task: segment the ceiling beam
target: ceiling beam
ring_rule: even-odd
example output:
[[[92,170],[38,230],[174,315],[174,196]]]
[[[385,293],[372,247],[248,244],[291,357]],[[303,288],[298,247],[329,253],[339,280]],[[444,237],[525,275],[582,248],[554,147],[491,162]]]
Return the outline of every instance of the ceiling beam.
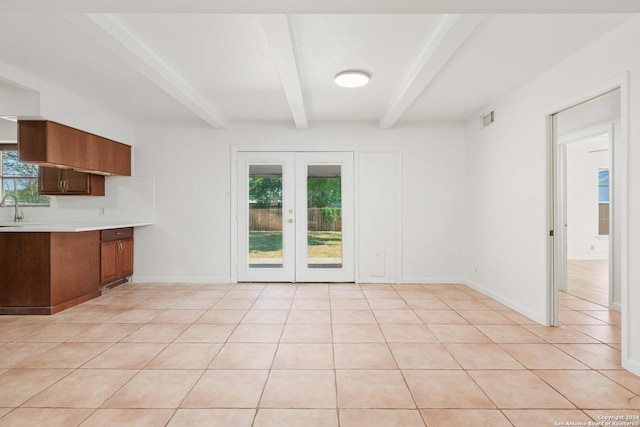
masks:
[[[445,15],[442,19],[405,79],[400,85],[388,106],[386,111],[379,124],[380,128],[387,129],[391,128],[437,75],[442,68],[455,53],[483,19],[485,15]]]
[[[40,81],[35,76],[18,69],[13,66],[3,62],[0,62],[0,82],[3,82],[22,90],[33,91],[40,91]]]
[[[296,59],[296,51],[295,38],[293,32],[292,18],[285,15],[261,15],[261,20],[262,24],[272,56],[274,60],[295,124],[298,129],[305,129],[308,125],[297,62]]]
[[[541,13],[640,13],[640,3],[636,0],[535,0],[429,0],[360,0],[338,1],[298,0],[219,0],[213,1],[191,0],[130,0],[124,1],[102,0],[2,0],[0,4],[0,11],[17,11],[73,13],[250,13],[273,14],[314,13],[330,14],[335,13],[395,13],[399,14],[416,13],[438,14]]]
[[[111,15],[96,15],[66,14],[65,18],[86,34],[96,39],[104,46],[130,66],[139,72],[146,78],[154,83],[196,115],[216,129],[226,128],[222,114],[207,100],[191,87],[167,64],[148,47],[139,40]]]

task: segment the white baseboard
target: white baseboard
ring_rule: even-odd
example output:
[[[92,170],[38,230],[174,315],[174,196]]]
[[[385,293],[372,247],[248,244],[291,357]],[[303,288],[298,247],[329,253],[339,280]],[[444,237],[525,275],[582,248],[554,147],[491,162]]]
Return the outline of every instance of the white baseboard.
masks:
[[[356,283],[378,284],[391,284],[396,283],[395,279],[388,278],[382,277],[359,277],[356,281]]]
[[[206,276],[202,277],[194,276],[161,277],[147,276],[143,276],[133,275],[131,282],[134,283],[204,283],[202,284],[211,283],[231,283],[231,277],[224,277]]]
[[[640,376],[640,361],[627,358],[624,358],[624,354],[623,356],[622,363],[622,367],[627,370],[635,374],[636,375]]]
[[[411,277],[404,277],[396,283],[407,284],[464,284],[465,280],[459,277],[429,278],[419,277],[421,278]]]
[[[610,309],[620,312],[621,312],[621,304],[616,302],[612,302],[614,303],[611,303]]]
[[[539,313],[531,311],[529,309],[518,304],[472,281],[466,281],[466,285],[485,295],[499,302],[523,315],[540,324],[548,326],[548,322],[544,313]]]

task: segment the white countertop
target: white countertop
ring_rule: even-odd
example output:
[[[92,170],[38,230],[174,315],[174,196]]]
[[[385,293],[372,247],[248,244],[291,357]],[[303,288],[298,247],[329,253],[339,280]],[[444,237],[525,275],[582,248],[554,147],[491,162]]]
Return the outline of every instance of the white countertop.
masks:
[[[17,223],[11,222],[0,222],[0,232],[78,232],[102,230],[120,228],[145,226],[153,224],[150,222],[134,222],[118,221],[90,222],[74,221],[65,222],[55,221],[47,222],[43,221],[41,222],[37,221],[31,222],[26,221]]]

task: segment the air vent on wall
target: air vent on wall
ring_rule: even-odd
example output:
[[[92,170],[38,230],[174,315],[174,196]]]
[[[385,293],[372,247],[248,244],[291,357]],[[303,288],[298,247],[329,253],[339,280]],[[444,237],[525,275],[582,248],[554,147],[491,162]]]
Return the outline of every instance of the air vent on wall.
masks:
[[[494,111],[490,111],[490,112],[482,116],[482,127],[484,128],[490,125],[494,122]]]

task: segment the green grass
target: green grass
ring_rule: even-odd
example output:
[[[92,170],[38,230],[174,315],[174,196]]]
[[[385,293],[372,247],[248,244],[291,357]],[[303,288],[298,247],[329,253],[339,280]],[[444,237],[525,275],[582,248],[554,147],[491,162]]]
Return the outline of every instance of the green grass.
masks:
[[[250,258],[282,258],[283,254],[282,247],[282,231],[250,231],[249,236],[249,254]]]
[[[342,250],[342,233],[338,231],[311,231],[308,236],[309,258],[340,258]],[[282,258],[282,232],[278,231],[250,231],[249,236],[249,253],[251,258]]]
[[[342,233],[338,231],[312,231],[308,233],[308,258],[341,258],[342,254]]]

